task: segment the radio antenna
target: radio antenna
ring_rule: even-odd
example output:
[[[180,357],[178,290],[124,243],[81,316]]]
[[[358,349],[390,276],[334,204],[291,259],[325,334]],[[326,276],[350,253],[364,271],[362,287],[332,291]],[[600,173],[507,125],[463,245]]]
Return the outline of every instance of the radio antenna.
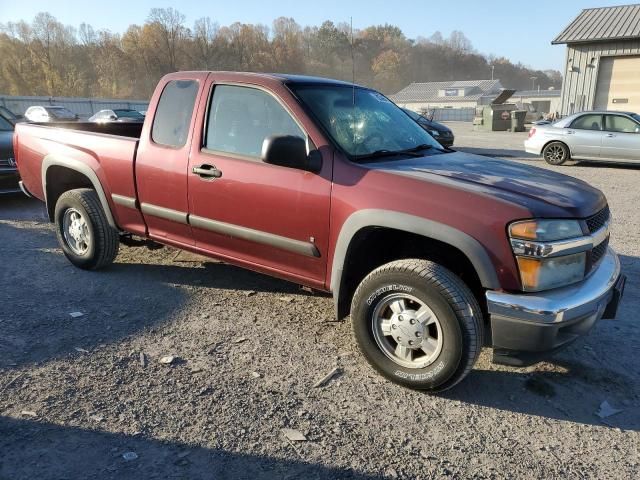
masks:
[[[355,111],[356,103],[355,75],[355,67],[354,46],[353,23],[353,17],[350,17],[350,29],[351,43],[350,47],[351,51],[352,67],[352,97],[353,119],[353,142],[356,147],[355,156],[357,159],[356,129],[355,127],[356,125],[355,119],[356,109]]]

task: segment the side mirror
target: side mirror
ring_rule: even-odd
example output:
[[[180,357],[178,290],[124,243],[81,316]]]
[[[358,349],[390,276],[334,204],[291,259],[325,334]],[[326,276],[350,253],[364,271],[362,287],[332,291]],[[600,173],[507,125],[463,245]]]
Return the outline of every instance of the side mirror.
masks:
[[[275,135],[266,138],[263,142],[261,158],[263,162],[270,164],[299,169],[312,172],[320,172],[322,165],[322,157],[319,151],[314,150],[307,154],[307,149],[305,140],[299,136],[281,135]]]
[[[113,121],[117,120],[117,117],[115,115],[111,115],[110,114],[109,119]]]

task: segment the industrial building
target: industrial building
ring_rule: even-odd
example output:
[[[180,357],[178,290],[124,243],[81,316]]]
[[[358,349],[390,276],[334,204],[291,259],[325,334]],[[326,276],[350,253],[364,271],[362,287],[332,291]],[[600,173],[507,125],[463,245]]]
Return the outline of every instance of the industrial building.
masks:
[[[561,115],[568,115],[580,111],[601,109],[640,112],[640,4],[622,6],[585,9],[553,40],[552,44],[567,44],[567,50],[560,110]]]
[[[456,120],[471,121],[474,117],[476,106],[489,104],[503,89],[499,80],[468,80],[466,81],[422,82],[412,83],[389,98],[400,106],[420,113],[429,111],[438,113],[437,120]]]

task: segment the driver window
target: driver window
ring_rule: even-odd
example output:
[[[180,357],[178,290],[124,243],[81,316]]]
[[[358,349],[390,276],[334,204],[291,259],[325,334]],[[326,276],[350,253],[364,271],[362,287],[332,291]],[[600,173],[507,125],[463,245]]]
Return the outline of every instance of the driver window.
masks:
[[[606,118],[606,130],[611,132],[630,133],[635,133],[640,131],[640,127],[637,123],[630,119],[626,117],[617,115],[608,115]]]
[[[259,89],[243,86],[219,85],[215,87],[208,115],[206,137],[204,147],[210,150],[229,153],[254,158],[260,158],[264,139],[273,135],[291,135],[306,138],[305,134],[282,105],[271,95]]]

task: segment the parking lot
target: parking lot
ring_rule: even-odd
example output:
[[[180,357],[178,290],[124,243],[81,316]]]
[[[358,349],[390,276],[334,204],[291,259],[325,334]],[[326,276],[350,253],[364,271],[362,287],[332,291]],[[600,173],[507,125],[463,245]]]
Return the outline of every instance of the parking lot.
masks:
[[[496,366],[490,363],[490,350],[484,351],[469,378],[451,391],[433,397],[386,382],[365,364],[352,342],[349,322],[334,322],[332,298],[303,290],[295,285],[168,248],[156,250],[122,247],[114,267],[95,273],[75,269],[62,255],[41,203],[19,196],[0,198],[0,419],[0,479],[64,478],[307,479],[438,478],[635,478],[640,470],[640,272],[640,167],[585,163],[551,167],[521,150],[526,133],[474,132],[469,123],[452,123],[457,149],[558,170],[591,183],[606,193],[613,214],[612,245],[618,252],[629,282],[616,321],[600,321],[590,334],[546,362],[524,369]],[[621,412],[601,419],[596,413],[604,401]],[[304,434],[306,441],[290,441],[282,429],[292,429]],[[313,386],[337,366],[340,372],[323,386]]]

